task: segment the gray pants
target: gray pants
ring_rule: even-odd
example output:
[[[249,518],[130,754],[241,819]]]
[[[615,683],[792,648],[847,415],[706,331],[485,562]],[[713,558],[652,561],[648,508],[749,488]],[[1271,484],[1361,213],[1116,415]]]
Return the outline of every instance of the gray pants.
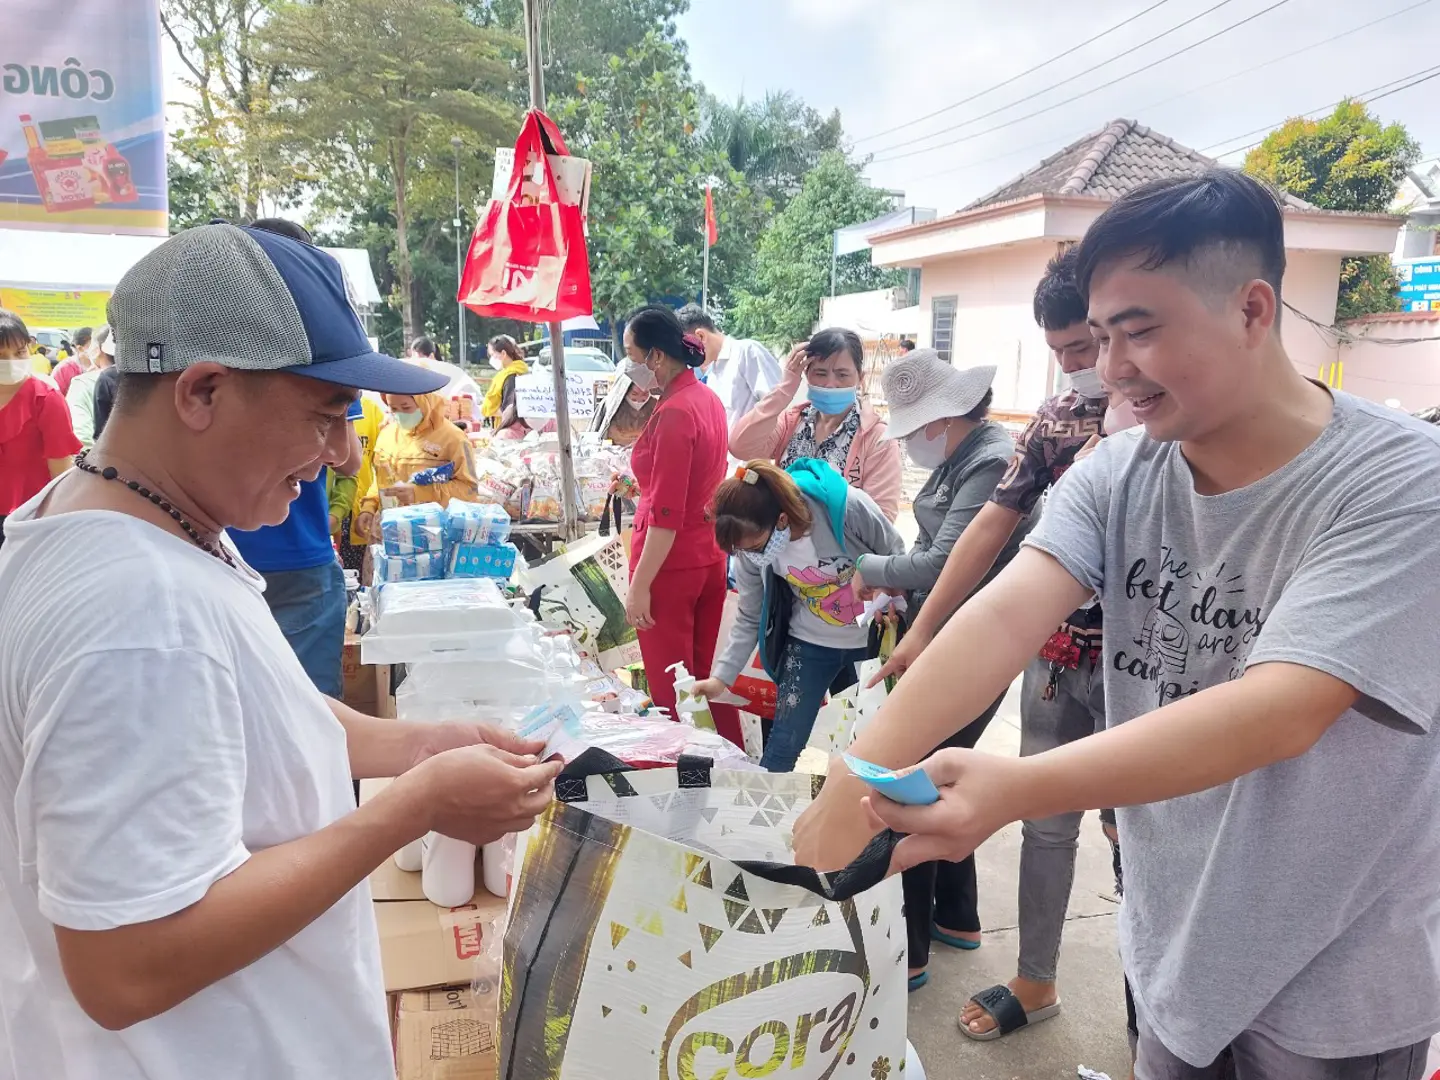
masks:
[[[1429,1040],[1376,1055],[1338,1059],[1307,1058],[1292,1053],[1257,1031],[1245,1031],[1229,1046],[1229,1054],[1205,1067],[1193,1066],[1171,1054],[1142,1021],[1135,1072],[1136,1080],[1219,1080],[1233,1076],[1235,1080],[1422,1080],[1426,1065]]]
[[[1079,832],[1083,813],[1070,813],[1023,823],[1019,882],[1019,976],[1028,980],[1054,982],[1063,930],[1074,878]],[[1076,669],[1059,672],[1053,700],[1044,700],[1051,678],[1050,665],[1037,657],[1024,671],[1021,706],[1021,756],[1029,756],[1066,745],[1105,728],[1103,672],[1087,658]]]

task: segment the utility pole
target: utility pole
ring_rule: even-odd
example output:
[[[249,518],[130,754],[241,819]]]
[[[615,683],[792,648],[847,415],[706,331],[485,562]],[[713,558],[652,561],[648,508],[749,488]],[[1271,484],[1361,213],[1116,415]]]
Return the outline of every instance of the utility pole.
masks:
[[[460,171],[460,155],[463,143],[459,136],[455,136],[450,139],[454,153],[455,175],[455,213],[453,222],[456,244],[458,344],[457,362],[463,369],[468,363],[466,331],[466,310],[463,302],[458,298],[463,277],[464,251],[463,224],[461,206]]]
[[[568,391],[564,352],[562,322],[556,321],[548,324],[551,349],[557,433],[560,447],[562,522],[561,527],[562,538],[567,541],[577,539],[580,533],[576,500],[576,486],[570,417],[568,409]],[[544,76],[541,61],[541,19],[543,0],[524,0],[525,26],[531,109],[543,112],[545,104]]]

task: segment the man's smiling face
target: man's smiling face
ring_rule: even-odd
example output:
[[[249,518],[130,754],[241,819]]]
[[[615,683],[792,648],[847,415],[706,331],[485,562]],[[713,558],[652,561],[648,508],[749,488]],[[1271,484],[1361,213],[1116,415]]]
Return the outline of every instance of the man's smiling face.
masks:
[[[1144,269],[1145,257],[1139,254],[1100,265],[1090,280],[1089,322],[1099,343],[1099,372],[1106,385],[1119,391],[1133,405],[1135,415],[1153,439],[1195,441],[1224,427],[1246,408],[1250,389],[1260,370],[1255,355],[1272,330],[1276,309],[1274,291],[1262,280],[1247,277],[1244,255],[1218,248],[1157,269]]]

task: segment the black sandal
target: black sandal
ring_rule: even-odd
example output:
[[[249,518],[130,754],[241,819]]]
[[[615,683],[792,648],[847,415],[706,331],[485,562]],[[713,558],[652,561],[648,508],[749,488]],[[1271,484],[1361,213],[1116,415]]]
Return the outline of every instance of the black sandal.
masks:
[[[978,1041],[993,1041],[1008,1035],[1021,1028],[1054,1017],[1060,1010],[1060,1002],[1027,1013],[1018,999],[1006,985],[995,985],[971,997],[970,1002],[977,1005],[995,1021],[996,1027],[982,1033],[972,1032],[962,1018],[958,1026],[968,1038]]]

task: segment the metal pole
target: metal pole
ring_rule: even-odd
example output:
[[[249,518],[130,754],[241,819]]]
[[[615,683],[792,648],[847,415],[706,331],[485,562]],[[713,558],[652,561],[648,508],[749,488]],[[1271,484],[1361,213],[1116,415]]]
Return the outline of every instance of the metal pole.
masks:
[[[831,271],[830,296],[835,298],[837,284],[838,238],[836,233],[832,233],[832,252]]]
[[[707,219],[705,227],[705,239],[702,282],[702,289],[701,306],[708,311],[708,285],[710,254],[709,228]]]
[[[568,389],[564,353],[562,324],[557,321],[548,324],[551,347],[557,434],[560,446],[561,492],[562,511],[561,534],[566,541],[576,539],[580,534],[576,498],[576,486],[570,417],[568,409]],[[543,110],[545,102],[544,76],[541,61],[541,7],[544,0],[524,0],[526,41],[531,107],[535,110]]]
[[[464,255],[460,181],[460,152],[463,144],[459,136],[451,138],[451,143],[455,156],[455,215],[453,221],[456,243],[458,348],[457,363],[464,367],[468,362],[466,333],[465,306],[459,298],[459,291],[463,277]]]

